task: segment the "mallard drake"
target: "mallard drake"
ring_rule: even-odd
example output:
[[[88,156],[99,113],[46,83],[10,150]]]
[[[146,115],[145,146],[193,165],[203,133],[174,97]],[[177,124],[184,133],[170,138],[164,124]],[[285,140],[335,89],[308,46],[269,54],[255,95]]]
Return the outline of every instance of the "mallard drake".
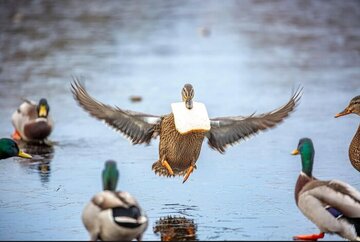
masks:
[[[320,230],[320,234],[302,235],[295,236],[294,239],[301,240],[316,240],[324,237],[324,233],[336,234],[348,240],[360,240],[360,193],[353,187],[343,182],[336,180],[323,181],[315,178],[312,173],[315,152],[313,145],[312,140],[308,138],[303,138],[299,141],[297,149],[292,152],[293,155],[301,154],[301,158],[302,168],[295,187],[295,200],[297,205],[303,214],[317,226]]]
[[[351,163],[356,170],[360,171],[360,124],[355,135],[353,138],[349,147],[349,158],[351,162]],[[360,115],[360,94],[352,99],[347,107],[341,112],[335,115],[335,118],[339,117],[353,113],[359,115]]]
[[[43,141],[49,136],[52,131],[53,127],[53,122],[51,117],[49,113],[50,108],[46,99],[42,98],[37,105],[34,101],[25,100],[13,114],[12,117],[12,123],[15,129],[14,133],[12,134],[12,138],[16,140],[33,141],[37,142],[39,141]]]
[[[165,115],[159,116],[126,110],[117,107],[113,107],[99,102],[90,96],[82,84],[76,80],[71,86],[74,97],[77,102],[81,106],[94,117],[103,121],[130,139],[133,144],[150,143],[151,139],[160,136],[159,149],[159,160],[152,165],[152,169],[159,175],[167,176],[184,175],[183,183],[185,182],[196,167],[196,162],[199,156],[203,139],[207,137],[209,146],[221,153],[225,152],[226,147],[257,133],[261,130],[265,130],[273,127],[283,121],[295,107],[301,96],[301,89],[295,92],[288,102],[280,108],[270,112],[258,115],[226,117],[208,119],[208,129],[198,129],[185,133],[180,133],[176,124],[176,120],[174,116],[174,112]],[[193,102],[194,90],[191,84],[185,84],[181,93],[183,102],[179,104],[190,113],[195,110],[195,104],[199,106],[198,103]],[[186,114],[186,110],[181,112],[180,119],[182,114]],[[207,115],[206,110],[201,115]]]
[[[124,241],[130,241],[136,238],[139,242],[148,225],[148,219],[144,212],[143,212],[135,198],[131,196],[128,192],[119,191],[115,191],[118,182],[119,172],[117,169],[115,161],[110,160],[105,163],[105,167],[102,173],[103,187],[103,191],[96,194],[85,207],[82,214],[82,221],[89,233],[92,240],[115,241],[117,240]]]
[[[17,144],[14,140],[7,138],[1,138],[0,141],[0,159],[4,159],[16,156],[24,158],[28,158],[29,159],[33,157],[20,149],[19,148]]]

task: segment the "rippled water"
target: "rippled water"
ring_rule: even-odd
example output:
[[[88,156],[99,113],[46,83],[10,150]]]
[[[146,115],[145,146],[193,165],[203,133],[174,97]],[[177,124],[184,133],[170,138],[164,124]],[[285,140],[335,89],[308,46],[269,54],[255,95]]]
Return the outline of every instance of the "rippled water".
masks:
[[[354,115],[338,119],[332,117],[347,105],[350,99],[360,93],[360,1],[243,1],[0,1],[0,137],[9,137],[12,131],[11,114],[21,102],[21,97],[37,100],[44,96],[48,99],[56,126],[49,139],[57,143],[52,147],[44,149],[23,144],[24,149],[35,155],[32,161],[15,158],[0,161],[0,239],[40,239],[85,240],[89,238],[80,218],[83,207],[101,187],[100,173],[106,159],[117,160],[121,175],[118,188],[134,194],[149,216],[150,224],[144,236],[144,240],[160,240],[162,228],[169,233],[182,234],[190,239],[211,240],[289,240],[295,234],[318,232],[317,228],[301,214],[294,203],[293,190],[300,168],[299,157],[293,157],[289,154],[297,145],[299,138],[306,136],[313,139],[316,151],[314,173],[320,179],[336,178],[347,182],[360,189],[359,174],[348,161],[348,146],[359,124],[359,118]],[[304,95],[296,111],[282,125],[230,148],[222,155],[212,150],[204,143],[196,170],[186,183],[182,185],[182,178],[169,179],[155,176],[150,167],[158,157],[158,140],[154,140],[150,146],[131,146],[129,141],[83,111],[72,98],[70,91],[72,75],[82,76],[90,94],[102,102],[127,109],[159,115],[170,112],[170,103],[179,101],[181,87],[188,81],[195,87],[195,99],[206,104],[210,117],[251,114],[269,111],[285,103],[299,83],[304,87]],[[130,102],[131,95],[141,95],[142,102]],[[164,224],[174,225],[178,230],[171,228]],[[327,239],[340,239],[336,235]]]

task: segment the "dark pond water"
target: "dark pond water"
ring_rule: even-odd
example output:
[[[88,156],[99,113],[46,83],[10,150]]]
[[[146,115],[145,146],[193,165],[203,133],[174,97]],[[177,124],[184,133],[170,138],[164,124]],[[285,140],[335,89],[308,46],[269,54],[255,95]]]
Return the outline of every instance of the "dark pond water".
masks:
[[[338,119],[332,118],[347,105],[350,99],[360,93],[360,1],[247,1],[0,1],[0,137],[9,137],[12,131],[11,115],[24,97],[35,100],[47,97],[56,126],[49,139],[57,143],[53,148],[23,147],[34,155],[33,161],[14,158],[0,161],[0,240],[40,239],[85,240],[89,238],[80,218],[82,209],[92,196],[101,189],[100,173],[107,158],[116,160],[121,174],[119,188],[135,195],[149,216],[150,224],[144,236],[144,240],[161,240],[161,229],[175,231],[167,224],[181,224],[189,229],[180,228],[173,236],[189,233],[186,238],[206,240],[290,240],[294,234],[318,232],[317,228],[302,215],[294,203],[293,190],[300,168],[300,159],[289,154],[297,145],[299,138],[306,136],[312,138],[316,149],[314,173],[320,179],[338,178],[360,189],[360,175],[351,165],[348,159],[348,146],[359,124],[359,117],[354,115]],[[70,92],[71,75],[82,76],[90,93],[100,101],[127,109],[159,115],[171,112],[170,103],[179,101],[181,87],[188,82],[193,84],[196,94],[195,100],[206,104],[210,117],[237,115],[266,112],[281,106],[300,83],[304,88],[304,94],[296,111],[281,125],[230,148],[222,155],[212,150],[204,143],[196,170],[184,185],[180,177],[169,179],[156,176],[151,170],[151,165],[158,157],[158,140],[153,141],[150,146],[132,146],[126,139],[87,114],[74,101]],[[130,102],[131,95],[138,95],[143,98],[141,102]],[[336,235],[327,239],[339,239]]]

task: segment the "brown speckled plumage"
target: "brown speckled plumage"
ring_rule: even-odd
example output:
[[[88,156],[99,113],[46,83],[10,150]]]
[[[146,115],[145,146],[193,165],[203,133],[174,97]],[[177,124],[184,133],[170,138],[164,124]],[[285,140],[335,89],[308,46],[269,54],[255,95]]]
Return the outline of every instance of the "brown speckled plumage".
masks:
[[[200,154],[202,143],[205,137],[208,139],[208,143],[210,147],[224,154],[226,148],[257,133],[274,127],[285,119],[295,108],[301,96],[302,89],[297,90],[286,104],[279,108],[270,112],[257,115],[253,114],[249,116],[220,117],[210,119],[210,130],[205,132],[192,132],[185,134],[181,134],[175,129],[174,117],[172,113],[166,115],[158,116],[141,113],[110,106],[102,103],[92,98],[80,82],[75,79],[72,88],[73,95],[78,104],[82,107],[94,117],[104,122],[130,139],[133,144],[150,143],[151,139],[160,136],[159,151],[159,160],[154,163],[152,168],[156,174],[166,176],[175,176],[176,175],[185,176],[184,183],[191,173],[196,167],[196,162]],[[191,109],[194,92],[192,85],[186,84],[182,90],[182,99],[186,108]],[[169,168],[164,166],[168,166],[173,170],[173,175],[169,174]]]
[[[164,159],[167,161],[174,171],[174,175],[183,175],[192,163],[194,165],[199,156],[201,150],[201,146],[203,141],[205,137],[205,133],[197,132],[193,132],[183,135],[178,132],[175,127],[174,117],[172,113],[171,114],[164,116],[161,122],[159,150],[159,160],[153,164],[152,168],[158,175],[171,176],[167,170],[167,169],[162,166],[160,161]]]
[[[353,138],[349,147],[349,158],[354,168],[360,172],[360,124],[355,135]],[[359,115],[360,115],[360,94],[352,99],[347,107],[341,112],[337,114],[336,114],[335,118],[347,115],[353,113]]]
[[[354,137],[353,138],[351,143],[349,147],[349,158],[351,162],[351,163],[356,170],[360,171],[360,124]]]

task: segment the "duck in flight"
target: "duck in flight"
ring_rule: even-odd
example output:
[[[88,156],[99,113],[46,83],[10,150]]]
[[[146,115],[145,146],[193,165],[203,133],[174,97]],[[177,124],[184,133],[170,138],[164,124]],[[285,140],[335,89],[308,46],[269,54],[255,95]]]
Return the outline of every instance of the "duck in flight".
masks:
[[[110,126],[118,131],[131,140],[132,144],[149,144],[152,139],[160,135],[159,150],[159,159],[151,166],[155,173],[161,176],[184,176],[183,183],[188,179],[190,175],[196,167],[196,162],[199,156],[203,140],[207,137],[209,146],[223,154],[229,145],[233,145],[242,140],[259,132],[274,127],[285,119],[295,108],[302,95],[302,89],[300,88],[295,92],[287,103],[281,107],[273,111],[257,115],[253,114],[249,116],[240,116],[208,118],[205,106],[201,103],[194,102],[194,87],[190,84],[185,84],[181,92],[182,98],[182,102],[172,104],[172,113],[159,116],[137,112],[107,105],[100,102],[91,97],[83,85],[76,78],[71,85],[74,98],[82,108],[88,112],[91,116],[103,121]]]

